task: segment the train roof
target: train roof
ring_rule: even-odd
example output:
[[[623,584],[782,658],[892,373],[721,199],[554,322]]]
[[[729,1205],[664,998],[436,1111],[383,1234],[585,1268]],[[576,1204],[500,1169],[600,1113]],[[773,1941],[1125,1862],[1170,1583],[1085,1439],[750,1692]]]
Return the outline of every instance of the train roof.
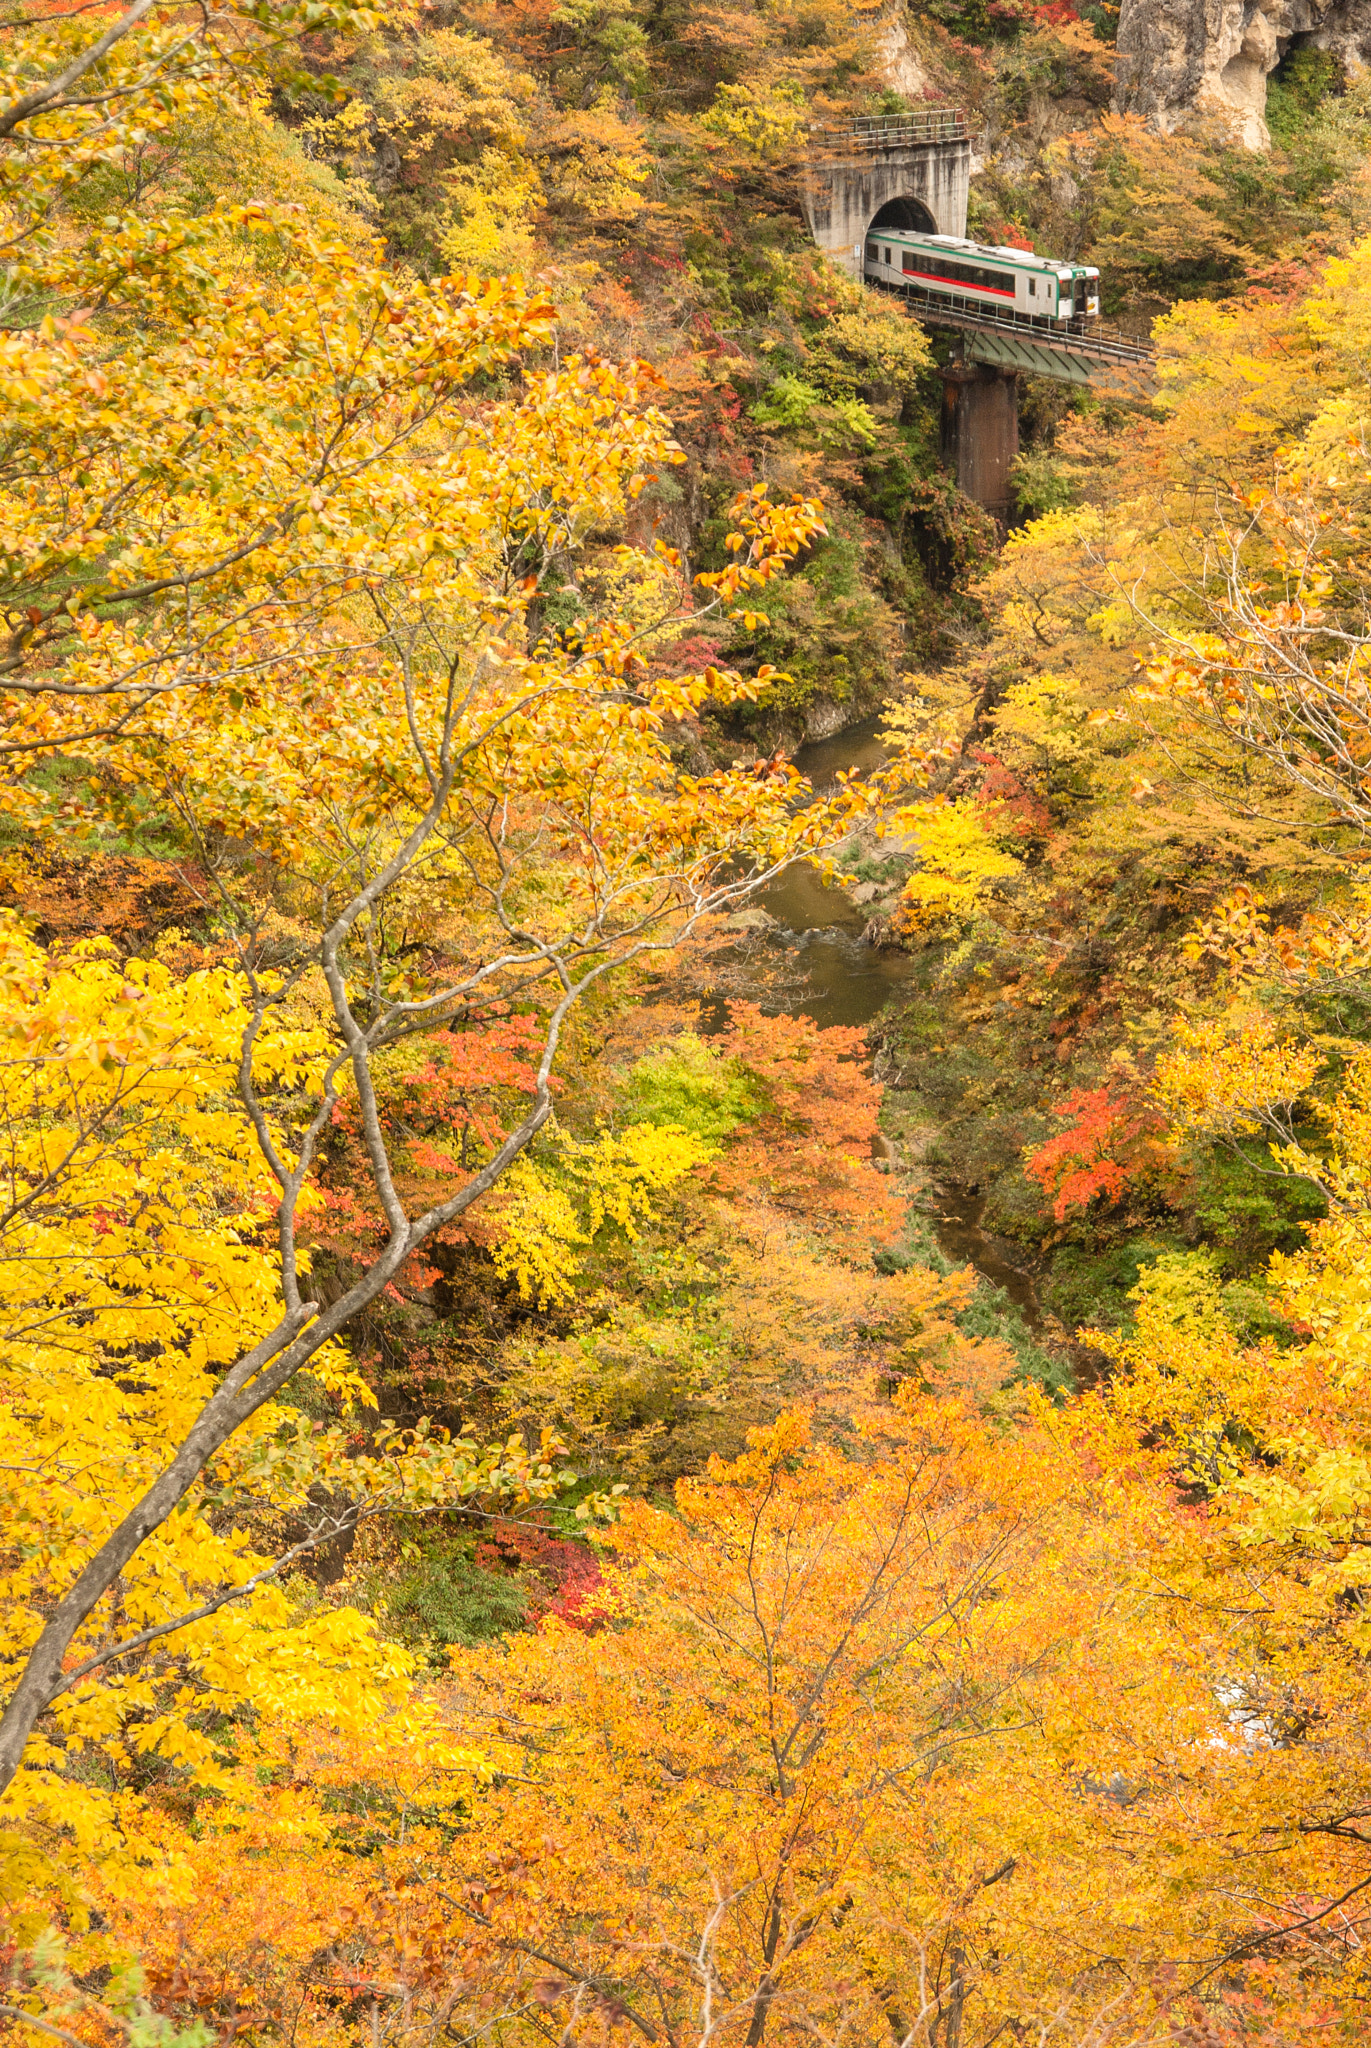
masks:
[[[983,245],[969,239],[939,234],[926,234],[916,230],[882,228],[873,232],[890,240],[912,239],[922,244],[933,244],[953,250],[1013,260],[1020,263],[1031,262],[1054,271],[1086,269],[1090,266],[1073,264],[1065,259],[1054,259],[1023,248],[1006,245]]]

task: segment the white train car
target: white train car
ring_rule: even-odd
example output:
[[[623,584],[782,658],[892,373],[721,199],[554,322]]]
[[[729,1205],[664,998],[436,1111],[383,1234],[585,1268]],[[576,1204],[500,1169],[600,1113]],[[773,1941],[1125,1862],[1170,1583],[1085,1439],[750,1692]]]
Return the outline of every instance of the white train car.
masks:
[[[882,287],[944,298],[964,310],[977,305],[1055,324],[1099,317],[1099,269],[1060,262],[1018,248],[982,245],[954,237],[881,229],[869,233],[865,246],[864,274],[868,282]]]

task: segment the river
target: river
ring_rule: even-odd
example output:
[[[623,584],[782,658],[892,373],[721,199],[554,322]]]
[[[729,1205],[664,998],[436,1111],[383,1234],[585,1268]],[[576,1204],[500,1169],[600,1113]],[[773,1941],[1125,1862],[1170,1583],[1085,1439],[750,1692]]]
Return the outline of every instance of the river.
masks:
[[[807,1015],[820,1025],[866,1026],[917,972],[917,963],[905,952],[863,944],[861,937],[870,913],[855,904],[841,887],[824,881],[812,866],[798,862],[753,900],[778,927],[767,934],[769,956],[781,949],[794,970],[794,994],[779,1000],[773,988],[760,986],[756,994],[765,1006]],[[1016,1248],[981,1228],[985,1197],[977,1188],[943,1182],[930,1188],[929,1219],[943,1254],[958,1264],[971,1263],[989,1283],[1004,1290],[1034,1332],[1041,1330],[1044,1319],[1032,1278],[1014,1262]],[[794,756],[794,765],[818,791],[833,783],[839,771],[858,772],[876,767],[885,759],[877,716],[850,727],[832,738],[803,746]]]
[[[911,957],[895,949],[882,950],[860,942],[870,914],[852,902],[844,889],[824,881],[811,865],[797,862],[769,889],[759,892],[754,902],[783,928],[778,936],[795,959],[796,974],[803,978],[803,994],[786,1006],[811,1017],[821,1025],[866,1026],[916,969]],[[805,745],[794,755],[794,765],[819,791],[833,784],[839,771],[865,771],[880,765],[886,755],[879,738],[880,716],[874,716],[827,740]]]

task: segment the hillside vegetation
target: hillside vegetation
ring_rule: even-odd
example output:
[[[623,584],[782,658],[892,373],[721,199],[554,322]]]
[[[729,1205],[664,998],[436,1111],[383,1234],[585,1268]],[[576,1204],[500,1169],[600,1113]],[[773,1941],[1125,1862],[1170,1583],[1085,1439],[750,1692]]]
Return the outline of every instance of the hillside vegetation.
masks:
[[[1371,1267],[1371,616],[1371,258],[1367,89],[1295,46],[1271,85],[1269,158],[1204,128],[1165,139],[1110,111],[1113,11],[1002,1],[903,9],[520,0],[384,9],[341,0],[14,4],[0,42],[2,236],[0,992],[0,2015],[15,2040],[104,2048],[594,2048],[633,2037],[675,2048],[1310,2048],[1366,2038]],[[1027,382],[1010,531],[962,496],[937,459],[945,343],[832,268],[807,238],[798,187],[809,128],[933,101],[963,106],[979,139],[971,232],[1100,263],[1112,313],[1158,346],[1151,396]],[[867,1029],[816,1024],[801,971],[752,897],[806,860],[868,916],[893,994]],[[815,792],[789,759],[801,742],[880,712],[884,761]],[[952,1198],[976,1204],[1025,1310],[939,1247]]]

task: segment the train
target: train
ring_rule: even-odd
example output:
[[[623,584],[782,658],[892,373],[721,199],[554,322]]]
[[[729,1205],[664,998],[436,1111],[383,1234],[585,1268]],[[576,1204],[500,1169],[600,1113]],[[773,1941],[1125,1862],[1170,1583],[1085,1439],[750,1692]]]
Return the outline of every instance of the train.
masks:
[[[962,238],[880,228],[869,231],[865,246],[864,274],[868,282],[886,289],[912,291],[946,300],[959,311],[981,308],[1028,318],[1054,327],[1097,318],[1100,312],[1099,269],[1061,262],[1019,248],[983,245]]]

